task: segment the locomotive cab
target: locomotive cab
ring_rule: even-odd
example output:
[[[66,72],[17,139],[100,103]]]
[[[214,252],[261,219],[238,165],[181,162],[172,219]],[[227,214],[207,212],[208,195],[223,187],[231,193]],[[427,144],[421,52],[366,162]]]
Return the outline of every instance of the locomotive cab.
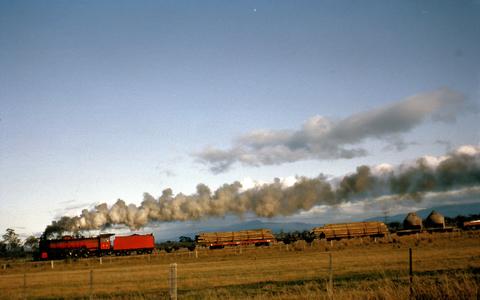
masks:
[[[99,240],[99,250],[97,255],[101,256],[105,254],[110,254],[111,250],[113,249],[113,245],[112,241],[114,234],[100,234],[98,238]]]

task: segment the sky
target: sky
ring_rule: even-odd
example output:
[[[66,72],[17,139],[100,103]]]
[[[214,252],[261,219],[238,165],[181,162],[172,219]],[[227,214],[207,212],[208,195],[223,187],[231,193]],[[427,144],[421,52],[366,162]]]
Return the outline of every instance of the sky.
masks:
[[[237,3],[221,1],[0,1],[0,232],[10,227],[23,234],[39,233],[53,220],[65,214],[73,216],[100,203],[113,204],[118,199],[139,205],[145,192],[158,198],[167,187],[175,193],[193,194],[199,182],[215,189],[230,182],[272,182],[274,178],[314,177],[320,174],[337,177],[354,172],[359,165],[401,164],[426,155],[441,156],[463,145],[480,145],[479,115],[480,89],[480,1],[244,1]],[[303,212],[292,217],[302,219]]]

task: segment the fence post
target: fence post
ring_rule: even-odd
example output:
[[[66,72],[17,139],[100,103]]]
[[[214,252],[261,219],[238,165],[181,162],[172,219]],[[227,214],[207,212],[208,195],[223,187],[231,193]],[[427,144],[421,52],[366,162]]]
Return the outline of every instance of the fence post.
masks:
[[[409,296],[411,300],[413,297],[413,270],[412,253],[412,248],[409,248],[409,286]]]
[[[332,253],[329,253],[329,280],[327,290],[328,295],[329,299],[333,299],[333,268]]]
[[[173,264],[170,264],[169,283],[170,289],[170,299],[173,300],[177,300],[177,264],[175,263],[171,263]]]
[[[90,270],[90,278],[89,282],[90,288],[90,292],[89,299],[92,300],[93,300],[93,270]]]
[[[27,299],[27,279],[26,270],[24,270],[23,283],[23,294],[24,298],[22,299]]]

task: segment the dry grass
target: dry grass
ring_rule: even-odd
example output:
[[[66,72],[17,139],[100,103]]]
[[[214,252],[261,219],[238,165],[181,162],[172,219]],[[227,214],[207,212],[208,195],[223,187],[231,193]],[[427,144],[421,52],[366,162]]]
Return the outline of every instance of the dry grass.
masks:
[[[63,262],[57,261],[52,271],[50,262],[0,262],[9,264],[6,270],[0,269],[0,299],[21,299],[26,291],[28,298],[87,298],[90,294],[90,270],[93,270],[93,291],[95,298],[118,299],[155,299],[168,297],[168,265],[175,261],[178,265],[178,293],[180,299],[316,299],[328,298],[326,287],[328,275],[328,256],[331,252],[333,258],[334,290],[335,299],[404,299],[409,297],[408,248],[413,248],[415,278],[413,288],[414,296],[419,299],[475,299],[479,298],[480,274],[480,233],[452,233],[386,238],[375,241],[370,239],[341,241],[335,242],[316,241],[311,247],[302,243],[287,246],[281,245],[264,248],[234,248],[219,250],[200,250],[196,259],[194,252],[162,253],[150,256],[120,257],[105,257],[102,264],[96,259]],[[27,284],[24,290],[24,275]]]

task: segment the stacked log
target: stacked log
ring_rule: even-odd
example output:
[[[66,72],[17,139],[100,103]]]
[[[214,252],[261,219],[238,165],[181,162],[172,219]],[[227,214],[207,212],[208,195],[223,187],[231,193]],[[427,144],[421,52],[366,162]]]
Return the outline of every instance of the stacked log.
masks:
[[[467,221],[463,223],[463,228],[466,229],[480,229],[480,220],[474,220],[472,221]]]
[[[214,232],[200,233],[196,238],[197,244],[204,245],[216,244],[241,242],[256,241],[271,241],[275,239],[270,229],[255,229],[253,230],[246,230],[231,232]]]
[[[311,229],[317,238],[330,240],[346,238],[367,237],[365,236],[376,237],[383,237],[388,233],[388,229],[386,225],[382,222],[356,222],[352,223],[334,224],[329,224],[322,227],[318,227]]]

